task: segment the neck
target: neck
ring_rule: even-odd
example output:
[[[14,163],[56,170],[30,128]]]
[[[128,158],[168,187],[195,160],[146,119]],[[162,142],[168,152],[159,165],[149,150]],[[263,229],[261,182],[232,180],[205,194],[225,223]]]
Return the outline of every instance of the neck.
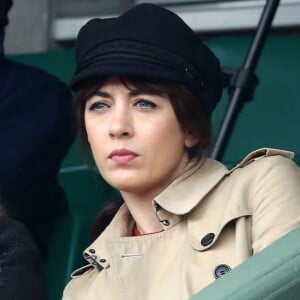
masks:
[[[157,217],[154,209],[152,204],[153,202],[153,197],[144,195],[140,195],[122,192],[122,196],[134,220],[139,231],[144,234],[156,232],[161,231],[163,228],[160,223]]]

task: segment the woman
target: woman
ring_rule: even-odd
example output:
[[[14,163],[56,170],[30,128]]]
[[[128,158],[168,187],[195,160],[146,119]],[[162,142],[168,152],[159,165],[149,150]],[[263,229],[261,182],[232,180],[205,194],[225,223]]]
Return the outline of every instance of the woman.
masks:
[[[271,149],[261,149],[249,154],[243,161],[232,170],[228,170],[220,163],[206,158],[205,153],[211,138],[211,114],[221,95],[222,87],[220,66],[217,58],[181,19],[167,10],[148,3],[136,6],[118,18],[104,20],[96,19],[90,21],[80,31],[77,42],[77,69],[71,84],[76,93],[74,105],[82,137],[91,150],[99,171],[105,180],[120,192],[124,202],[109,224],[84,253],[84,257],[90,264],[74,272],[64,294],[64,300],[125,299],[187,299],[207,285],[270,244],[300,224],[299,182],[300,178],[299,168],[290,160],[293,153]]]

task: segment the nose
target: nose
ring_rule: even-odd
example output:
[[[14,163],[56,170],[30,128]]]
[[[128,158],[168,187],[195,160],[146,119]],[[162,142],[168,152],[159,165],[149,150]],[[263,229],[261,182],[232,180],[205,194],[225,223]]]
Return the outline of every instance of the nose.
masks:
[[[112,114],[109,127],[109,134],[112,138],[131,137],[133,133],[133,129],[131,117],[128,111],[124,109],[120,108],[115,108]]]

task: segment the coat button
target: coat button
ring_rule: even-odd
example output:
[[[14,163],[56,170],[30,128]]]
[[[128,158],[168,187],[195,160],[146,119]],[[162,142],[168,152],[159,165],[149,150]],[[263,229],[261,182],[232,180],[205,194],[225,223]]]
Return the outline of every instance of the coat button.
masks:
[[[202,246],[207,246],[213,242],[215,235],[214,233],[208,233],[208,234],[204,236],[201,240],[201,242]]]
[[[217,279],[222,276],[229,272],[231,269],[228,265],[224,264],[220,264],[222,265],[219,265],[215,268],[214,273],[215,278]]]
[[[163,225],[168,226],[170,225],[170,222],[167,220],[163,220],[161,221]]]

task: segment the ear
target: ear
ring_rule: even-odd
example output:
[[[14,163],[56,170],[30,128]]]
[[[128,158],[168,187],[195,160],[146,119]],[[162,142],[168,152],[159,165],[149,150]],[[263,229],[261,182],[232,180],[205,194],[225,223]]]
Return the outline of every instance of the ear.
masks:
[[[187,148],[191,148],[192,147],[199,142],[199,139],[194,137],[195,136],[189,135],[191,134],[186,134],[184,142],[184,146]]]

